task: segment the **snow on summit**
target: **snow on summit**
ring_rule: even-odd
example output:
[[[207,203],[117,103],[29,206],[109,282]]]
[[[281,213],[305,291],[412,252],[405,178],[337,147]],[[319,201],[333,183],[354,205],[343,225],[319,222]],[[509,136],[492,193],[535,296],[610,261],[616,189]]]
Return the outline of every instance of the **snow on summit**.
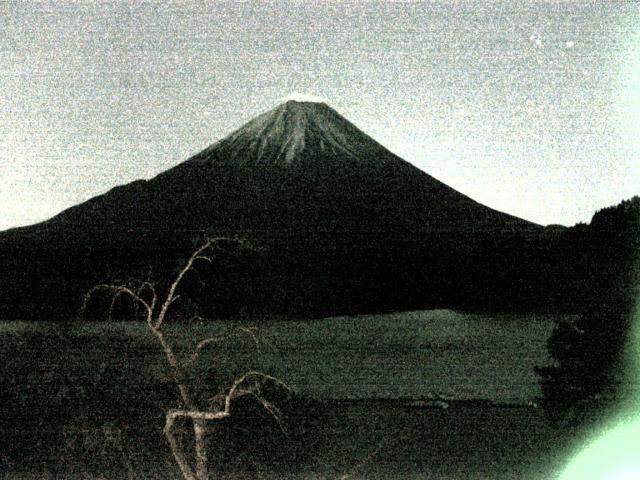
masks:
[[[321,103],[326,103],[326,99],[315,95],[302,93],[298,92],[293,92],[283,99],[283,102],[290,101],[304,102]]]

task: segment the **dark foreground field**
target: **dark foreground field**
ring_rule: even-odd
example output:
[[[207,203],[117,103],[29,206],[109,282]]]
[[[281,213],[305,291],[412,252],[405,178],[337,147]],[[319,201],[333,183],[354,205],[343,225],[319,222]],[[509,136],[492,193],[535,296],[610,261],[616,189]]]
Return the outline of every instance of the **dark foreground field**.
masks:
[[[259,350],[249,338],[208,353],[194,373],[213,394],[234,375],[248,368],[261,368],[294,385],[297,394],[273,393],[283,406],[285,434],[273,420],[247,403],[238,405],[234,418],[211,433],[213,478],[237,478],[540,479],[550,479],[564,461],[570,437],[549,426],[540,409],[523,406],[537,394],[532,365],[547,362],[544,344],[552,324],[549,317],[482,317],[441,311],[295,322],[270,322],[261,327]],[[180,479],[162,432],[164,410],[176,406],[174,388],[157,347],[140,324],[39,324],[9,321],[0,326],[0,399],[2,407],[0,450],[0,470],[6,478]],[[209,323],[174,329],[174,337],[185,350],[202,334],[229,328],[223,323]],[[448,398],[448,408],[429,408],[412,400],[437,394]],[[470,402],[473,397],[489,401]]]
[[[327,479],[496,479],[552,479],[566,459],[567,439],[550,429],[538,411],[524,408],[475,407],[459,406],[445,410],[405,408],[392,402],[365,402],[347,406],[328,402],[320,405],[321,409],[314,411],[312,420],[307,419],[303,432],[297,431],[295,440],[303,445],[290,445],[292,438],[282,437],[279,442],[258,453],[245,451],[241,448],[232,454],[228,452],[213,456],[214,461],[225,462],[214,466],[212,478]],[[38,442],[34,442],[24,464],[4,464],[6,478],[92,478],[181,479],[167,448],[161,448],[164,439],[147,428],[146,437],[124,429],[116,423],[105,423],[100,427],[86,428],[63,436],[66,444],[58,445],[59,455],[44,462],[29,457],[37,454]],[[229,445],[212,443],[211,449],[227,449]],[[275,458],[269,459],[269,449],[273,449]],[[159,420],[155,425],[159,432],[162,424]]]

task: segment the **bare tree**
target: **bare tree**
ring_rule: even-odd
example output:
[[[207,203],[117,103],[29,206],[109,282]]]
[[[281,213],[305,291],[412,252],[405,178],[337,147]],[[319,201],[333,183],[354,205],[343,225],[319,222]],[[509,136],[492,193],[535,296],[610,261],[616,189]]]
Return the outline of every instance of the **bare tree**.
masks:
[[[182,408],[167,411],[164,432],[174,457],[185,480],[207,480],[209,476],[208,470],[209,456],[206,440],[207,426],[230,416],[233,399],[247,395],[254,397],[276,420],[280,421],[280,413],[277,407],[268,401],[261,393],[261,386],[266,382],[274,382],[288,389],[284,383],[274,377],[258,371],[250,371],[240,376],[228,386],[218,398],[219,409],[201,408],[186,373],[191,368],[205,348],[243,334],[251,335],[255,339],[255,329],[242,327],[227,334],[201,339],[185,359],[180,359],[169,341],[163,329],[172,306],[181,296],[177,293],[186,276],[191,272],[196,272],[195,267],[198,262],[212,263],[213,255],[221,244],[230,242],[229,238],[211,238],[195,250],[170,283],[165,295],[159,295],[156,285],[150,281],[137,281],[124,284],[100,284],[95,286],[86,294],[82,310],[84,311],[93,295],[102,291],[111,295],[110,315],[119,297],[127,297],[142,310],[146,325],[161,347],[178,391]],[[193,461],[190,461],[177,438],[175,424],[179,418],[192,421],[194,446]],[[238,244],[245,245],[240,241],[233,241]]]

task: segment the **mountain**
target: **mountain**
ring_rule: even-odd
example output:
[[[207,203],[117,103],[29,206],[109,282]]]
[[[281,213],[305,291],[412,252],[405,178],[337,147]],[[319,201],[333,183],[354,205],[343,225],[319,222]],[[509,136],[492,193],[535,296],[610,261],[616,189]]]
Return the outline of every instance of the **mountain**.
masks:
[[[220,228],[242,233],[265,229],[285,234],[298,227],[313,231],[342,229],[353,235],[381,230],[411,234],[421,231],[442,230],[496,230],[533,228],[533,224],[482,206],[423,172],[384,148],[324,103],[300,102],[291,100],[259,116],[228,136],[188,160],[148,181],[139,181],[123,186],[63,212],[35,229],[84,229],[93,225],[112,230],[203,229]]]
[[[228,298],[217,298],[219,314],[232,308],[302,314],[375,311],[436,306],[506,308],[536,292],[497,292],[514,281],[503,270],[519,275],[500,252],[518,251],[545,230],[539,225],[490,209],[451,188],[393,154],[324,103],[290,100],[259,116],[191,158],[149,180],[137,180],[64,211],[44,223],[0,233],[1,287],[12,292],[0,307],[0,315],[69,314],[83,292],[98,280],[123,272],[150,269],[164,273],[201,234],[245,237],[260,247],[258,253],[249,256],[231,272],[218,273],[228,280],[223,288]],[[32,292],[28,299],[20,300],[24,290]]]

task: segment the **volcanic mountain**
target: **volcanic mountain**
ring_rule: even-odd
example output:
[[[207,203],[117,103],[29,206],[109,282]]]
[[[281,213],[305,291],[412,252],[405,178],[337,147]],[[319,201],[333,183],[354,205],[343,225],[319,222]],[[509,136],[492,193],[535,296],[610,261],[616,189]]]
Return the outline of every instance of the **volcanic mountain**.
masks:
[[[233,133],[184,162],[148,181],[141,180],[120,187],[68,210],[40,225],[36,229],[68,229],[89,232],[93,229],[116,231],[125,230],[218,230],[242,234],[260,231],[287,235],[292,234],[341,230],[350,235],[369,235],[380,231],[413,236],[425,231],[496,230],[531,229],[533,224],[485,207],[454,190],[396,156],[364,133],[324,103],[300,102],[291,100],[255,118]]]
[[[56,306],[60,298],[76,298],[91,282],[115,272],[152,265],[175,254],[200,235],[241,236],[260,246],[261,253],[238,268],[234,285],[248,285],[247,308],[302,312],[365,311],[481,303],[495,294],[485,280],[487,274],[495,284],[495,261],[486,259],[487,253],[530,237],[543,227],[483,206],[394,155],[324,103],[290,100],[259,116],[191,158],[149,180],[138,180],[66,210],[46,222],[0,234],[4,275],[4,288],[34,288],[22,282],[16,287],[16,275],[43,288],[33,299]]]

